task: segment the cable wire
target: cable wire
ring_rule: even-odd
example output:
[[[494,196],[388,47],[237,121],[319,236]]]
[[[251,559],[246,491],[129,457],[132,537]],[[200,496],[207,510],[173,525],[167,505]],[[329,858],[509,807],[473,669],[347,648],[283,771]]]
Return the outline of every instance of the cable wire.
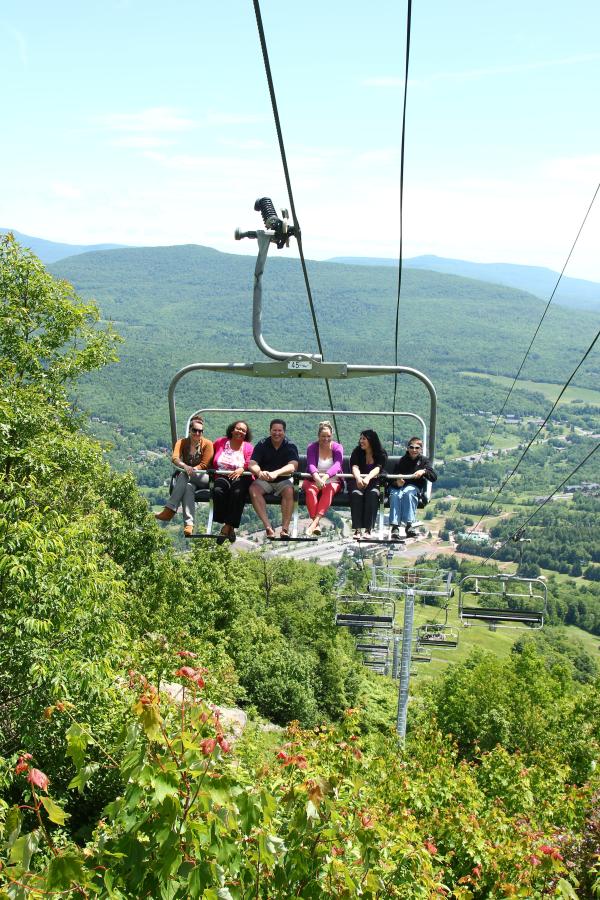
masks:
[[[395,321],[395,366],[398,366],[399,314],[402,282],[403,262],[403,202],[405,147],[406,115],[410,44],[412,7],[412,0],[408,0],[407,13],[406,42],[404,88],[401,140],[400,175],[399,220],[399,257],[396,314]],[[392,411],[396,411],[398,376],[395,372]],[[393,417],[392,426],[392,452],[394,447],[395,437],[395,417]]]
[[[531,521],[541,510],[564,486],[584,465],[600,447],[599,441],[586,456],[552,492],[533,512],[530,516],[518,525],[514,530],[513,534],[526,527]],[[490,554],[482,560],[481,565],[483,565],[495,556],[500,550],[504,548],[511,538],[508,538]]]
[[[486,447],[490,442],[517,382],[537,336],[558,288],[582,231],[585,225],[600,189],[600,182],[596,188],[594,194],[583,219],[551,294],[520,365],[490,432],[481,447],[478,458],[474,462],[473,469],[478,465],[482,458]],[[467,488],[466,484],[456,504],[457,511]]]
[[[253,0],[253,3],[269,91],[273,114],[290,207],[295,228],[295,232],[311,315],[319,352],[324,362],[324,356],[308,274],[302,243],[300,226],[296,211],[280,121],[265,35],[263,26],[259,0]],[[336,435],[339,441],[339,435],[329,380],[326,377],[325,382]]]
[[[488,515],[490,510],[511,478],[516,472],[525,456],[540,433],[545,427],[561,399],[567,388],[590,353],[600,337],[600,329],[580,361],[563,386],[552,407],[546,417],[525,448],[521,456],[512,470],[502,483],[496,494],[488,506],[486,510],[480,517],[478,521],[468,533],[472,534],[484,518]]]

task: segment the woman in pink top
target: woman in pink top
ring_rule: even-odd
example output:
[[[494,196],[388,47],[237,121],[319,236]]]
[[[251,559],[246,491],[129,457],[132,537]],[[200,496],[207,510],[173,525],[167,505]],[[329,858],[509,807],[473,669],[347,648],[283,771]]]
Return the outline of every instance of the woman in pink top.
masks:
[[[330,507],[334,497],[343,487],[343,481],[335,476],[342,472],[343,460],[343,446],[332,439],[333,429],[330,421],[322,421],[318,427],[318,440],[310,444],[307,449],[307,469],[312,478],[304,481],[302,486],[305,492],[306,502],[311,521],[306,531],[307,535],[321,536],[320,521]]]
[[[254,448],[251,442],[252,435],[248,425],[243,419],[230,424],[226,431],[226,436],[217,439],[214,443],[214,453],[212,467],[220,472],[215,477],[213,497],[215,521],[224,523],[217,541],[222,544],[226,539],[233,543],[236,539],[235,528],[239,527],[241,516],[247,497],[248,488],[252,479],[251,475],[243,472],[247,467]]]

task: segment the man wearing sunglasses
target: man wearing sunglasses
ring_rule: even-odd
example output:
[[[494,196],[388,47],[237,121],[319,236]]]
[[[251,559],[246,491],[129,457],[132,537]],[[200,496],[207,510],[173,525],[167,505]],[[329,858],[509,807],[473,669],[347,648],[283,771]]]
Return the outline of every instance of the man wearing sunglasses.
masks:
[[[415,537],[417,533],[414,527],[419,498],[426,490],[427,481],[433,482],[437,481],[437,475],[432,467],[430,462],[423,454],[423,445],[421,439],[417,437],[411,437],[407,444],[407,450],[404,456],[396,463],[392,474],[402,476],[393,481],[389,492],[391,536],[391,540],[400,540],[400,526],[405,525],[406,537]]]
[[[163,510],[155,516],[158,521],[170,521],[174,516],[180,504],[182,504],[184,523],[184,534],[187,538],[193,534],[195,511],[195,491],[197,487],[206,487],[209,481],[207,471],[213,456],[213,443],[203,436],[204,422],[202,416],[195,415],[190,420],[188,437],[179,439],[176,443],[172,455],[172,463],[179,471],[169,499]]]

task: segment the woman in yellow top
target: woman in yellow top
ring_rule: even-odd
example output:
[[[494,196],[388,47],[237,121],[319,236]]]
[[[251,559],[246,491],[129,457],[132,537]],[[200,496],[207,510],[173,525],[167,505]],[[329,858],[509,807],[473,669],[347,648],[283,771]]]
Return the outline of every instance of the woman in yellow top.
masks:
[[[163,510],[155,516],[160,521],[170,521],[174,516],[181,502],[182,505],[184,522],[184,534],[187,538],[193,534],[195,511],[195,491],[197,487],[208,486],[209,480],[207,472],[213,456],[213,442],[203,437],[204,423],[203,417],[195,414],[190,421],[188,437],[180,439],[176,442],[172,455],[173,465],[180,470],[175,482],[169,499]]]

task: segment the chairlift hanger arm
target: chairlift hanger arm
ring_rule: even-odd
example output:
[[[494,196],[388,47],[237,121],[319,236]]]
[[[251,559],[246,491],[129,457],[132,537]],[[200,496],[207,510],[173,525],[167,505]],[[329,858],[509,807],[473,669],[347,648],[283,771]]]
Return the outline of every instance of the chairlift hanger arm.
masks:
[[[275,360],[286,360],[293,356],[298,356],[308,360],[322,362],[322,354],[298,353],[276,350],[267,343],[262,333],[262,281],[268,253],[271,244],[275,243],[278,249],[289,246],[289,238],[297,235],[294,225],[289,225],[287,210],[282,210],[280,219],[270,198],[264,197],[258,199],[255,203],[254,209],[261,212],[266,230],[247,231],[243,232],[238,228],[235,232],[235,239],[240,240],[244,238],[256,239],[258,243],[258,253],[255,266],[253,296],[253,334],[255,342],[260,350],[267,356]]]

